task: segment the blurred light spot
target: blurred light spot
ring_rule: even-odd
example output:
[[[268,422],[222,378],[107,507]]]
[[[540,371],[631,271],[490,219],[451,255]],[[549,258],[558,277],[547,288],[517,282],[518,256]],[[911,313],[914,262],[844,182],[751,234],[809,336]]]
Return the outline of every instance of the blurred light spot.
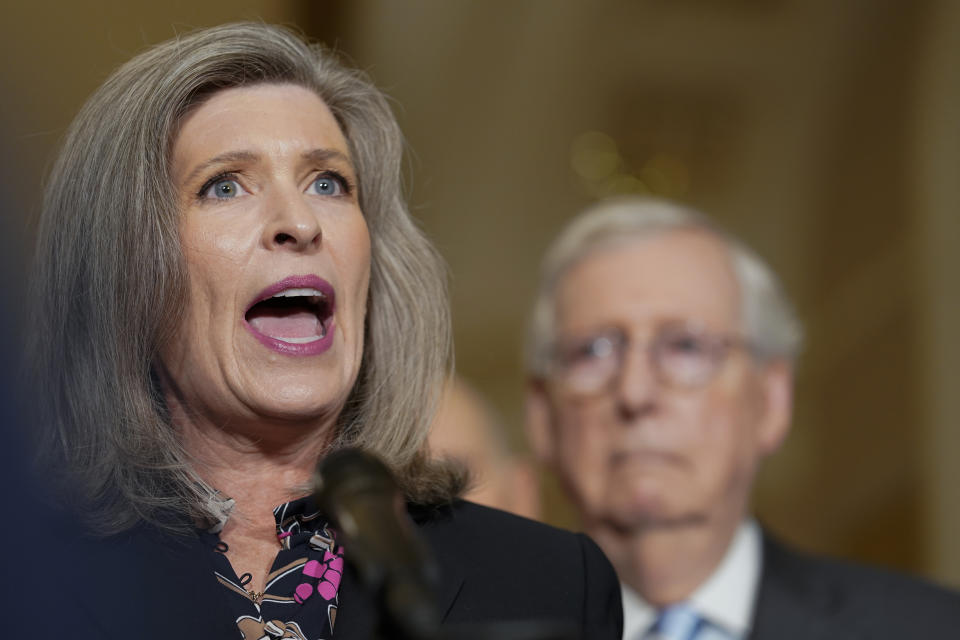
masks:
[[[610,177],[601,184],[599,190],[599,196],[604,197],[619,195],[638,194],[644,194],[651,193],[651,189],[641,180],[635,176],[621,173]]]
[[[578,136],[572,144],[570,161],[574,171],[584,179],[591,182],[603,180],[614,173],[620,165],[622,160],[613,139],[607,134],[597,131],[588,131]]]
[[[630,170],[627,161],[618,149],[616,141],[608,134],[598,131],[587,131],[576,137],[571,145],[570,158],[571,166],[579,177],[583,188],[594,197],[601,198],[614,195],[635,194],[649,194],[674,198],[687,195],[690,190],[691,180],[689,169],[682,158],[662,151],[651,154],[635,172]]]

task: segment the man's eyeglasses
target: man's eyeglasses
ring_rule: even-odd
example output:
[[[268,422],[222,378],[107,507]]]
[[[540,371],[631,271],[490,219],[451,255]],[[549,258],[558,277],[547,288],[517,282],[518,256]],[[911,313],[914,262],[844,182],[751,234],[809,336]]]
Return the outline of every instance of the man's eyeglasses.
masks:
[[[690,389],[705,385],[716,375],[732,348],[751,348],[739,337],[708,332],[697,325],[688,323],[668,323],[657,328],[646,345],[648,360],[654,374],[660,382],[673,387]],[[619,328],[609,328],[584,337],[561,339],[554,347],[550,375],[564,390],[577,395],[594,395],[606,390],[621,374],[626,354],[631,345],[629,337]]]

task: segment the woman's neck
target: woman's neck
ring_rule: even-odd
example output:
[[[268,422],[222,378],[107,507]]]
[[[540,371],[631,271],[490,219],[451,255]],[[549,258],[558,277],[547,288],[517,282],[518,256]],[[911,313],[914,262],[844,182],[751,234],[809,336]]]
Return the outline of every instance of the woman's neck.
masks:
[[[196,473],[209,485],[236,501],[239,512],[251,516],[265,506],[270,511],[275,505],[290,500],[290,488],[308,485],[318,460],[330,444],[329,430],[298,430],[292,425],[265,425],[264,431],[270,433],[270,437],[259,437],[248,432],[237,432],[194,420],[176,423],[181,433],[181,440]],[[277,430],[287,431],[287,438],[278,438]]]
[[[226,554],[238,575],[251,573],[250,588],[254,591],[262,591],[279,546],[273,508],[298,496],[293,493],[297,487],[309,487],[317,461],[329,445],[332,429],[295,431],[295,424],[263,425],[263,431],[273,437],[258,437],[249,430],[237,431],[194,419],[173,421],[181,433],[181,440],[197,475],[224,497],[233,499],[234,505],[220,534],[221,540],[228,545]],[[278,438],[278,432],[296,437]]]
[[[269,535],[274,531],[273,508],[298,496],[293,493],[299,487],[308,488],[318,459],[329,449],[335,425],[318,421],[307,424],[265,419],[261,421],[217,419],[199,411],[189,410],[168,393],[167,404],[172,424],[178,431],[183,448],[197,477],[224,497],[235,501],[230,517],[231,528],[243,522],[242,528]]]

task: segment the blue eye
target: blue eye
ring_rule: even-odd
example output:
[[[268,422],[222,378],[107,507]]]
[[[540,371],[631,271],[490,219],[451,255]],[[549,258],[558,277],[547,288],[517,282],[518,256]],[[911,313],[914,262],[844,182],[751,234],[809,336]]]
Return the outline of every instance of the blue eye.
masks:
[[[219,178],[205,186],[201,195],[206,198],[223,199],[231,199],[246,193],[238,181],[232,178]]]
[[[310,188],[313,194],[324,196],[341,196],[349,191],[345,186],[343,179],[333,175],[325,174],[318,177],[311,183]]]

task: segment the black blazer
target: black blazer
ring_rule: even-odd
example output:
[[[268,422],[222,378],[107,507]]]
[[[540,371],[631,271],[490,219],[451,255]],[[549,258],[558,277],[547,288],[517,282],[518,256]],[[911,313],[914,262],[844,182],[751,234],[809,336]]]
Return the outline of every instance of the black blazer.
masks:
[[[212,570],[209,547],[195,538],[169,536],[146,526],[105,540],[90,540],[71,533],[69,520],[56,524],[47,549],[32,549],[26,573],[8,585],[12,590],[15,616],[39,638],[165,638],[180,637],[237,640],[240,636]],[[484,622],[558,621],[573,629],[573,636],[587,640],[621,640],[622,614],[619,584],[610,563],[589,538],[460,500],[449,507],[411,513],[442,571],[441,602],[444,628],[467,628]],[[376,609],[348,566],[341,584],[334,640],[368,640],[376,624]]]
[[[750,640],[898,640],[936,638],[960,638],[960,595],[919,580],[878,569],[800,554],[765,536],[763,550],[763,565],[753,625]]]
[[[575,534],[503,512],[460,500],[450,508],[413,514],[422,535],[441,568],[441,607],[444,627],[455,626],[468,629],[472,624],[496,622],[549,621],[564,623],[574,631],[576,637],[586,640],[619,640],[622,636],[622,609],[619,584],[612,566],[592,540],[582,534]],[[361,640],[369,637],[374,621],[370,614],[372,606],[348,570],[341,587],[341,604],[337,613],[335,639]],[[498,634],[508,640],[511,636]]]

